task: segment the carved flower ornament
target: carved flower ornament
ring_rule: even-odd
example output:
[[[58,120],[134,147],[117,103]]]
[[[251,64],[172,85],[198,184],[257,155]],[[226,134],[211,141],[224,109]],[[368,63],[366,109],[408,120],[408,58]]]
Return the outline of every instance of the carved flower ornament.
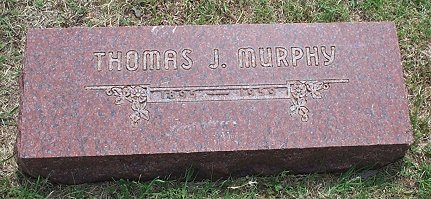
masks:
[[[306,106],[307,98],[309,96],[314,99],[320,99],[321,95],[320,91],[324,89],[325,90],[329,88],[329,84],[327,83],[322,82],[318,81],[296,81],[295,83],[291,84],[291,91],[292,99],[291,97],[292,104],[290,108],[290,114],[293,115],[298,115],[301,117],[301,121],[306,122],[308,121],[308,114],[309,110]]]
[[[116,96],[115,101],[114,103],[118,105],[123,103],[125,101],[132,103],[132,108],[133,112],[130,116],[130,118],[135,125],[139,120],[143,119],[148,121],[150,119],[149,112],[146,108],[147,104],[147,88],[140,86],[119,86],[117,87],[111,87],[106,89],[106,94],[109,96]]]

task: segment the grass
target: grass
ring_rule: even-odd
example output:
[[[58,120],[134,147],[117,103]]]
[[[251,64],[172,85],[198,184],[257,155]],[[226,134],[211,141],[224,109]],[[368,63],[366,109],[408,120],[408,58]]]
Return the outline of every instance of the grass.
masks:
[[[167,1],[147,0],[125,1],[80,1],[68,0],[56,1],[36,0],[32,1],[18,0],[1,0],[0,6],[0,197],[7,198],[186,198],[431,198],[431,138],[430,133],[431,113],[431,2],[427,0],[356,0],[346,1],[336,0],[277,1],[271,0],[237,0]],[[322,174],[292,175],[286,172],[275,176],[261,177],[254,176],[213,182],[209,181],[194,181],[190,172],[186,173],[186,182],[166,179],[156,179],[150,182],[141,182],[122,180],[100,183],[69,186],[53,184],[43,178],[31,179],[18,172],[16,163],[13,157],[13,145],[15,141],[17,129],[16,124],[19,96],[18,79],[21,71],[26,29],[31,27],[116,26],[192,24],[274,23],[309,22],[365,21],[394,21],[397,26],[405,77],[409,94],[410,115],[414,136],[414,144],[402,160],[377,170],[353,170],[340,174]]]

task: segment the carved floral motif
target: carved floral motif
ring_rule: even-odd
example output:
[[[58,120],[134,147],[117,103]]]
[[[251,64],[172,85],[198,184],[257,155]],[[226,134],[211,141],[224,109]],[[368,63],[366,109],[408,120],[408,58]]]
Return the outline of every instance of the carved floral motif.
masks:
[[[146,88],[142,86],[116,86],[114,87],[110,87],[106,89],[106,94],[109,96],[114,96],[116,97],[114,103],[118,105],[123,103],[126,101],[131,102],[132,106],[133,113],[129,116],[132,122],[135,124],[140,120],[143,119],[148,121],[150,119],[149,112],[146,107],[147,105],[147,88]]]
[[[291,92],[290,90],[291,94],[292,98],[291,97],[292,104],[290,108],[290,114],[293,115],[298,115],[301,117],[301,121],[306,122],[307,122],[309,117],[308,114],[309,110],[306,106],[307,101],[307,97],[310,97],[314,99],[320,99],[321,97],[321,90],[324,90],[329,89],[329,83],[318,81],[297,81],[292,84],[290,84]]]

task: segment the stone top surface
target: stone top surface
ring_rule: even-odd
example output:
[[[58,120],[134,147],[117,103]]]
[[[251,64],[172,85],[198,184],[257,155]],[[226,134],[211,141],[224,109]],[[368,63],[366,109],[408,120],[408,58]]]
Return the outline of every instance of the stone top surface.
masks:
[[[300,148],[367,145],[408,144],[412,141],[409,119],[408,107],[396,31],[393,22],[372,23],[288,24],[254,25],[170,26],[103,28],[34,29],[28,31],[23,72],[21,110],[19,125],[20,134],[17,145],[20,157],[56,157],[172,153]]]

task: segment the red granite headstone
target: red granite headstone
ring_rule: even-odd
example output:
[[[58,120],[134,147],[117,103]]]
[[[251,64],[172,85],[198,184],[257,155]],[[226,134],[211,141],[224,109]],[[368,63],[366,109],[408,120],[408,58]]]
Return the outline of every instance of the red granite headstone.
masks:
[[[198,177],[211,178],[257,174],[271,174],[286,170],[296,173],[338,171],[347,169],[353,166],[384,165],[403,156],[412,140],[407,101],[396,31],[393,22],[374,23],[290,24],[255,25],[177,26],[102,28],[32,29],[28,31],[22,79],[22,93],[17,146],[18,162],[21,170],[33,176],[43,176],[60,183],[78,183],[108,180],[114,178],[150,179],[159,176],[181,177],[188,168],[193,168]]]

